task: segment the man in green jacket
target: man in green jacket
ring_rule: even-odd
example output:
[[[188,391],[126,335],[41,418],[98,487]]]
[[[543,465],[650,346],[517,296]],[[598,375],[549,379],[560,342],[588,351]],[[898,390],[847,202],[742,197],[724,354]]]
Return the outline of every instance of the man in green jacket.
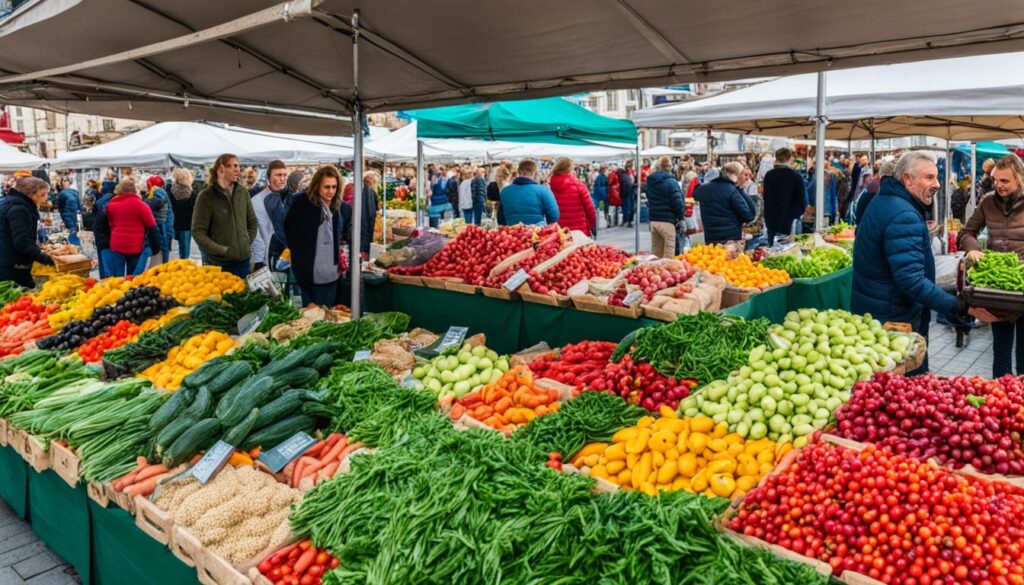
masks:
[[[222,154],[216,161],[210,172],[210,183],[198,194],[195,204],[192,222],[192,235],[203,252],[204,263],[219,266],[225,271],[244,278],[250,273],[250,249],[258,231],[258,222],[247,190],[239,183],[240,167],[237,157],[231,154]]]

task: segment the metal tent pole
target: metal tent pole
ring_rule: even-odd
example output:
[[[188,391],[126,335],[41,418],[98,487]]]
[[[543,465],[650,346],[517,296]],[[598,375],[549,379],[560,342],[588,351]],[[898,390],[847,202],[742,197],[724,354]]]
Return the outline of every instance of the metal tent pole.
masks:
[[[417,227],[423,225],[421,213],[421,200],[426,194],[427,181],[424,175],[424,157],[423,142],[417,139],[416,178],[416,223]]]
[[[639,255],[640,249],[640,202],[641,189],[640,178],[641,174],[640,143],[639,135],[635,153],[636,167],[636,177],[634,181],[634,185],[636,192],[634,203],[635,207],[634,212],[634,225],[635,247],[635,253]]]
[[[971,143],[971,193],[967,208],[968,210],[966,214],[965,219],[970,217],[972,215],[976,205],[977,197],[977,143]]]
[[[352,30],[353,86],[353,100],[354,110],[353,121],[354,143],[353,169],[355,185],[353,200],[352,225],[352,256],[350,260],[351,292],[351,319],[358,319],[361,315],[361,221],[364,210],[362,192],[363,185],[362,176],[364,160],[363,145],[363,111],[359,100],[358,83],[359,60],[358,51],[360,31],[359,26],[359,10],[355,9],[351,19]]]
[[[816,120],[816,156],[815,179],[816,188],[815,199],[815,230],[820,230],[824,223],[824,168],[825,134],[827,122],[825,110],[826,80],[826,73],[822,71],[817,73],[817,97]]]
[[[952,146],[950,141],[947,137],[947,144],[944,179],[944,184],[940,192],[944,202],[941,210],[939,208],[938,201],[933,201],[933,220],[940,222],[941,228],[940,233],[942,234],[941,249],[944,253],[948,252],[947,244],[948,242],[948,226],[947,219],[950,213],[951,195],[949,191],[952,177]]]
[[[386,172],[386,156],[382,156],[382,173],[381,177],[382,199],[382,243],[385,247],[387,244],[387,204],[386,193],[387,189]]]

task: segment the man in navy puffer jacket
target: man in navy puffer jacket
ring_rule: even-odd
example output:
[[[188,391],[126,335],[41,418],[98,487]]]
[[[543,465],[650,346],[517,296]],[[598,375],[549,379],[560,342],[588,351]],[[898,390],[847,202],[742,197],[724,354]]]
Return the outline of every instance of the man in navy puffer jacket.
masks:
[[[935,263],[930,244],[931,238],[924,218],[939,187],[937,166],[931,156],[923,152],[911,151],[901,157],[892,176],[883,178],[878,194],[871,201],[857,230],[854,252],[851,309],[856,314],[869,313],[880,321],[906,322],[927,339],[931,310],[958,316],[972,315],[982,321],[991,322],[997,319],[985,309],[968,308],[963,300],[947,293],[935,284]],[[927,359],[919,372],[927,371]]]
[[[743,240],[742,225],[755,219],[755,204],[736,186],[743,169],[740,163],[733,161],[723,165],[720,176],[697,188],[693,195],[700,207],[700,215],[704,230],[706,244],[723,244],[729,241]]]

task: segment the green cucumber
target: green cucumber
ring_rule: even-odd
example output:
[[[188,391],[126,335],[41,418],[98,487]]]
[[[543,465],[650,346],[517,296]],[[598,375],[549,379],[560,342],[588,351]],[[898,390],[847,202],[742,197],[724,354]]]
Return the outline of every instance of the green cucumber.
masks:
[[[253,408],[245,418],[227,432],[222,439],[227,444],[234,446],[242,442],[245,438],[256,426],[256,424],[261,417],[261,412],[259,408]]]
[[[226,368],[231,365],[222,361],[216,362],[211,360],[198,369],[187,376],[182,381],[182,386],[198,389],[200,387],[207,384],[211,381]]]
[[[151,431],[157,432],[165,427],[181,415],[188,407],[195,395],[195,390],[187,387],[182,387],[163,403],[159,409],[153,414],[148,423],[148,427]]]
[[[222,395],[238,384],[251,376],[253,371],[252,367],[249,363],[242,361],[238,361],[229,364],[216,376],[208,382],[206,384],[210,391],[214,396],[218,396]]]
[[[211,447],[218,439],[222,427],[220,421],[216,418],[208,418],[199,421],[184,431],[171,445],[164,453],[163,462],[168,468],[172,468],[187,460],[200,451]]]
[[[288,372],[275,376],[276,385],[282,388],[301,388],[315,385],[321,376],[314,368],[300,367]]]
[[[315,430],[315,421],[313,417],[302,414],[297,414],[281,420],[252,432],[243,442],[243,449],[248,450],[258,446],[266,448],[273,448],[299,431],[311,433]]]
[[[185,411],[185,416],[198,420],[205,418],[209,415],[213,407],[213,398],[211,393],[205,385],[196,392],[195,398],[190,406]]]
[[[267,376],[257,375],[246,380],[236,385],[220,398],[216,408],[215,413],[218,418],[222,418],[228,411],[234,403],[239,393],[254,384],[259,383],[263,384],[262,380],[269,380],[273,383],[273,379]]]
[[[273,376],[283,374],[292,370],[302,365],[301,361],[305,350],[294,350],[282,358],[273,361],[269,364],[260,369],[257,373],[259,375]]]
[[[239,423],[252,408],[261,406],[267,402],[275,391],[275,379],[267,377],[260,377],[245,385],[233,398],[222,412],[220,408],[224,401],[218,404],[217,418],[228,428]]]
[[[324,353],[316,358],[311,365],[312,368],[318,371],[321,376],[327,375],[334,362],[334,359],[332,355],[328,353]]]
[[[155,455],[160,458],[180,435],[197,423],[198,419],[182,416],[173,421],[164,427],[156,436],[154,441],[155,447]]]
[[[299,390],[291,390],[286,392],[281,396],[274,400],[260,407],[259,418],[253,428],[261,428],[284,418],[288,415],[297,410],[303,403],[303,391]]]

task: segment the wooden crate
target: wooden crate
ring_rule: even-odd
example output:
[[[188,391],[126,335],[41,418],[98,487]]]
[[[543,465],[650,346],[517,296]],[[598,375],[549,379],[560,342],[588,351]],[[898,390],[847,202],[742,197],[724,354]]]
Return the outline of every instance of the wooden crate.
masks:
[[[50,450],[52,469],[72,488],[76,486],[80,478],[81,459],[74,451],[58,442],[52,442]]]
[[[541,294],[530,291],[525,287],[518,292],[524,301],[539,304],[562,307],[567,307],[571,305],[571,299],[567,296],[563,295]]]
[[[388,278],[394,283],[415,286],[424,286],[422,277],[410,275],[403,275],[391,273],[388,273]]]
[[[8,424],[6,419],[0,418],[0,446],[8,446],[9,443],[8,438]]]
[[[753,296],[767,291],[791,285],[793,280],[789,281],[762,289],[758,288],[741,288],[732,286],[727,284],[723,290],[721,304],[721,309],[725,309],[739,304],[748,300]]]
[[[199,582],[205,585],[251,585],[252,581],[244,574],[227,561],[204,547],[197,560],[196,567]]]
[[[39,439],[27,433],[22,433],[23,437],[21,440],[22,449],[21,454],[25,460],[36,472],[41,473],[51,467],[51,460],[50,455],[45,446]]]
[[[443,278],[431,277],[422,277],[422,281],[424,286],[431,288],[440,289],[447,289],[447,280]]]
[[[460,282],[448,281],[446,284],[446,289],[450,291],[457,292],[464,294],[473,295],[477,294],[480,287],[476,285]]]
[[[175,526],[171,531],[168,547],[182,562],[191,567],[196,567],[197,563],[196,559],[200,557],[204,551],[204,547],[200,541],[193,536],[183,526]]]
[[[87,493],[90,499],[103,508],[108,508],[110,501],[108,489],[109,482],[105,484],[103,483],[87,482]]]
[[[107,484],[111,487],[108,488],[108,498],[119,507],[133,515],[136,515],[137,510],[135,497],[113,489],[112,484]]]
[[[573,304],[577,310],[587,312],[602,314],[612,314],[612,307],[599,297],[591,294],[584,294],[570,297]]]
[[[480,287],[480,290],[483,295],[490,298],[495,298],[505,300],[510,300],[519,299],[520,295],[516,292],[510,291],[503,287],[496,288],[488,287]]]
[[[147,499],[137,495],[134,499],[136,523],[140,530],[144,532],[162,544],[169,544],[173,527],[173,516],[169,513],[162,510]]]
[[[593,477],[589,475],[589,468],[580,469],[569,463],[563,463],[562,468],[562,473],[571,473],[585,475],[594,480],[594,484],[591,489],[592,495],[611,494],[615,493],[621,489],[619,485],[613,482],[597,477]]]
[[[613,305],[609,305],[611,314],[632,319],[638,319],[642,313],[642,306],[638,303],[629,307],[625,307]]]
[[[927,342],[924,337],[916,333],[909,333],[913,340],[911,344],[909,355],[891,371],[893,374],[904,375],[907,373],[915,370],[921,366],[927,356]]]

